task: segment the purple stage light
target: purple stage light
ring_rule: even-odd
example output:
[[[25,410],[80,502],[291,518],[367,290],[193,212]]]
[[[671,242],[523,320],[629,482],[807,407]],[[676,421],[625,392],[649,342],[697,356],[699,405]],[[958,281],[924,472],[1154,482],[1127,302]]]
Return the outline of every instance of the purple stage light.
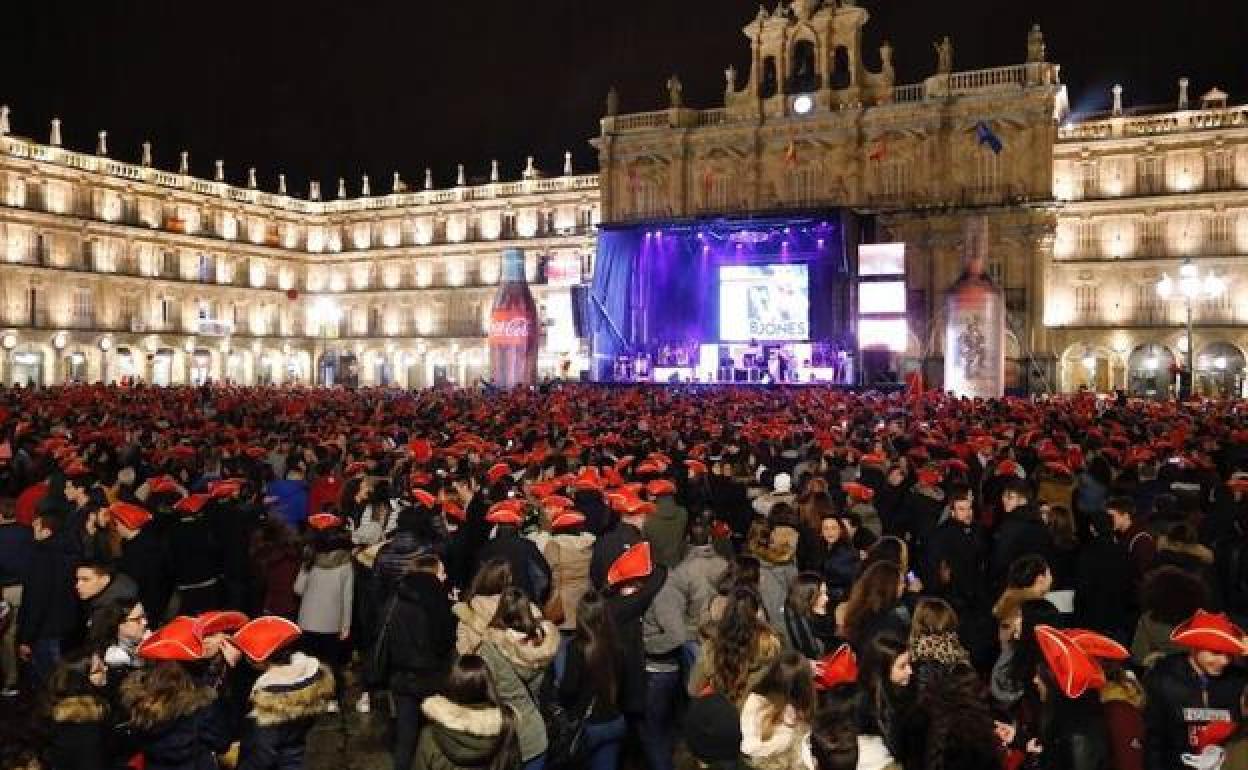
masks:
[[[821,249],[824,247],[824,239],[820,238],[816,240],[817,246],[817,247]]]

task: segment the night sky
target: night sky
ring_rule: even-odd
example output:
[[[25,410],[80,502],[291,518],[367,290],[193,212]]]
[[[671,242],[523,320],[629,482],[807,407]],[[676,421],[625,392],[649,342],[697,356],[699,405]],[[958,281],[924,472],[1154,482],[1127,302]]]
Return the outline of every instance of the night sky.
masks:
[[[141,140],[154,141],[157,166],[176,168],[178,150],[190,149],[194,173],[211,177],[213,159],[224,157],[230,181],[241,182],[249,165],[257,166],[262,188],[275,189],[277,171],[286,171],[293,193],[306,194],[306,178],[319,177],[331,198],[341,175],[354,195],[362,172],[371,174],[375,192],[387,192],[394,169],[416,185],[429,165],[440,188],[453,183],[456,162],[467,163],[470,177],[485,177],[491,157],[500,159],[504,179],[517,178],[528,154],[536,155],[538,168],[558,174],[564,149],[573,149],[578,172],[595,168],[595,154],[585,141],[595,134],[609,84],[618,84],[624,112],[665,107],[667,75],[679,72],[690,106],[717,106],[722,102],[723,69],[732,62],[744,78],[749,52],[741,29],[758,11],[752,0],[529,0],[521,2],[470,0],[250,0],[31,0],[5,3],[0,33],[0,101],[12,106],[14,132],[46,141],[50,117],[62,117],[66,146],[92,152],[97,130],[108,129],[111,156],[137,161]],[[865,0],[872,17],[865,38],[868,67],[877,67],[879,40],[892,41],[899,83],[916,82],[934,70],[933,41],[945,33],[954,37],[956,70],[1020,63],[1024,58],[1026,33],[1033,20],[1042,24],[1051,60],[1060,64],[1076,110],[1105,107],[1110,84],[1123,82],[1127,106],[1174,101],[1178,75],[1191,76],[1193,100],[1215,83],[1243,103],[1248,79],[1242,52],[1248,42],[1248,2],[1241,0],[1022,2],[952,0]]]

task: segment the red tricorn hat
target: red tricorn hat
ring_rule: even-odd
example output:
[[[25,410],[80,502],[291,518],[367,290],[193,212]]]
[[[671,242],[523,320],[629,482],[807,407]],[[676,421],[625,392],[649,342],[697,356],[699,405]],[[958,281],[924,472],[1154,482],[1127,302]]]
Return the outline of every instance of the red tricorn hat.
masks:
[[[208,494],[215,499],[221,499],[235,496],[241,492],[243,481],[236,479],[227,479],[211,482],[208,487]]]
[[[1072,699],[1079,698],[1090,688],[1094,689],[1104,685],[1104,675],[1096,661],[1063,632],[1047,625],[1038,625],[1035,629],[1037,642],[1056,683],[1065,696]]]
[[[424,489],[417,489],[412,492],[413,499],[421,506],[427,508],[432,508],[437,505],[438,501],[436,496]]]
[[[327,531],[332,529],[336,529],[342,526],[343,522],[342,518],[331,513],[321,512],[309,516],[307,520],[308,526],[312,529],[318,531]]]
[[[927,486],[935,486],[940,484],[942,480],[942,475],[938,470],[930,468],[922,468],[915,474],[920,484]]]
[[[433,451],[431,443],[426,439],[413,439],[408,444],[408,449],[411,454],[414,461],[420,463],[425,463],[432,459]]]
[[[676,492],[676,486],[672,481],[665,479],[656,479],[647,483],[645,487],[647,493],[653,497],[668,496],[673,496]]]
[[[173,506],[174,510],[180,513],[186,513],[193,514],[198,513],[211,498],[206,494],[194,494],[186,497],[180,500]]]
[[[707,474],[709,470],[707,465],[702,461],[694,459],[684,461],[690,476],[705,475]]]
[[[1130,652],[1122,645],[1114,640],[1096,632],[1082,629],[1068,629],[1064,631],[1067,638],[1073,642],[1086,654],[1098,660],[1126,661],[1130,656]]]
[[[580,469],[572,485],[578,490],[585,491],[601,491],[603,488],[603,483],[601,477],[597,468],[593,466],[586,466]]]
[[[276,652],[298,639],[301,633],[299,627],[291,621],[278,616],[265,616],[251,621],[238,630],[231,638],[233,644],[253,662],[264,662]]]
[[[866,485],[859,482],[848,482],[843,484],[843,488],[848,497],[853,500],[863,502],[868,502],[872,500],[874,496],[874,490]]]
[[[463,507],[457,503],[452,501],[446,501],[441,504],[443,512],[447,518],[462,522],[466,521],[467,515]]]
[[[555,494],[543,497],[540,501],[542,506],[549,510],[561,510],[573,508],[576,503],[566,496]]]
[[[148,490],[153,493],[158,494],[176,493],[180,491],[179,484],[170,476],[166,475],[152,478],[147,481]]]
[[[1050,472],[1057,475],[1067,477],[1072,475],[1071,469],[1066,464],[1055,461],[1050,461],[1045,463],[1045,468]]]
[[[508,499],[495,504],[489,509],[485,518],[487,522],[499,525],[519,526],[523,521],[522,511],[524,502],[516,499]]]
[[[622,583],[631,580],[649,576],[653,570],[653,564],[651,556],[651,548],[649,542],[644,541],[631,547],[616,559],[609,568],[607,575],[607,583],[610,588]]]
[[[80,460],[74,459],[67,464],[64,469],[64,475],[69,478],[76,478],[88,475],[90,472],[90,468]]]
[[[586,519],[584,515],[576,511],[562,510],[552,519],[550,527],[552,531],[557,531],[577,528],[584,525]]]
[[[815,662],[815,684],[818,689],[825,690],[857,681],[859,673],[856,656],[848,644],[843,644],[832,653],[824,656]]]
[[[187,662],[200,660],[205,653],[199,623],[191,617],[179,616],[155,632],[140,644],[137,650],[138,656],[151,661],[174,661]]]
[[[234,632],[241,628],[250,621],[246,614],[236,611],[224,610],[222,611],[210,611],[202,613],[195,618],[198,625],[201,636],[206,637],[217,634]]]
[[[643,460],[635,469],[637,475],[654,475],[661,474],[663,471],[661,464],[651,460]]]
[[[511,469],[509,465],[500,462],[490,467],[486,474],[487,481],[491,484],[497,484],[504,478],[510,475]]]
[[[1233,655],[1243,655],[1248,653],[1248,647],[1245,643],[1243,630],[1230,621],[1225,614],[1197,610],[1193,616],[1175,628],[1171,634],[1170,639],[1173,643],[1189,649]]]
[[[108,509],[114,520],[128,529],[136,531],[141,529],[151,521],[153,517],[151,513],[141,506],[123,502],[117,502],[110,505]]]
[[[871,453],[863,454],[860,458],[860,464],[879,466],[886,464],[888,460],[887,456],[878,452],[873,452]]]

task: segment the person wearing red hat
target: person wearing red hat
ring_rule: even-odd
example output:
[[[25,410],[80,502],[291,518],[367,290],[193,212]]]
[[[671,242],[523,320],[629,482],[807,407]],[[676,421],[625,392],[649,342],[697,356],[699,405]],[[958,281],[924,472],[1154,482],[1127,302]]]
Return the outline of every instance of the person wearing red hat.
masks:
[[[579,512],[571,511],[558,514],[551,522],[551,535],[543,549],[543,555],[550,567],[553,576],[552,597],[544,609],[545,616],[559,627],[561,631],[570,632],[576,629],[576,611],[581,598],[589,588],[589,570],[595,539],[594,535],[585,531],[585,516]]]
[[[216,527],[207,514],[208,501],[205,495],[202,504],[180,504],[176,509],[176,522],[168,529],[167,540],[171,577],[179,602],[179,611],[184,614],[198,614],[209,610],[220,609],[225,598],[223,579],[225,567],[225,552]]]
[[[320,660],[337,674],[347,661],[348,649],[346,642],[351,632],[355,591],[354,577],[355,571],[351,556],[351,542],[346,533],[335,528],[317,531],[312,540],[313,555],[310,563],[306,562],[296,578],[294,585],[295,594],[301,597],[297,619],[299,627],[303,631],[302,646],[304,651]],[[337,710],[337,701],[332,701],[331,710]]]
[[[487,515],[487,522],[495,524],[494,536],[476,553],[476,564],[483,564],[497,558],[505,561],[511,566],[513,582],[534,604],[541,608],[549,600],[552,587],[552,575],[550,566],[533,540],[521,535],[523,502],[516,498],[508,498],[491,506],[491,513]],[[495,522],[489,522],[489,516],[494,516]]]
[[[646,484],[646,492],[652,499],[655,505],[655,512],[646,518],[643,527],[643,536],[653,545],[655,562],[669,569],[676,566],[684,556],[685,538],[689,515],[687,510],[676,498],[677,489],[672,481],[665,479],[655,479]]]
[[[1199,751],[1194,741],[1198,731],[1213,722],[1239,722],[1243,720],[1242,698],[1248,679],[1243,670],[1232,663],[1248,652],[1244,632],[1224,615],[1198,610],[1192,617],[1175,628],[1170,637],[1173,644],[1184,650],[1159,660],[1143,679],[1148,702],[1145,714],[1145,766],[1150,770],[1184,767],[1182,754]]]
[[[239,754],[238,770],[258,770],[303,767],[308,733],[317,717],[327,712],[335,694],[335,678],[325,663],[295,650],[300,634],[298,626],[283,618],[265,616],[251,621],[230,637],[229,644],[240,651],[250,665],[261,672],[250,692],[250,707],[244,727]]]

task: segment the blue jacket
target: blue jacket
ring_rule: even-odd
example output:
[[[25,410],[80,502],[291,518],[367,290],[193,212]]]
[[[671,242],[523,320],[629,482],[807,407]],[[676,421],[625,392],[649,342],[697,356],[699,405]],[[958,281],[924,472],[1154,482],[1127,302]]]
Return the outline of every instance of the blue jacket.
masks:
[[[308,518],[308,495],[309,487],[306,481],[301,479],[289,479],[271,481],[267,487],[267,494],[278,498],[276,506],[284,521],[298,530]]]

